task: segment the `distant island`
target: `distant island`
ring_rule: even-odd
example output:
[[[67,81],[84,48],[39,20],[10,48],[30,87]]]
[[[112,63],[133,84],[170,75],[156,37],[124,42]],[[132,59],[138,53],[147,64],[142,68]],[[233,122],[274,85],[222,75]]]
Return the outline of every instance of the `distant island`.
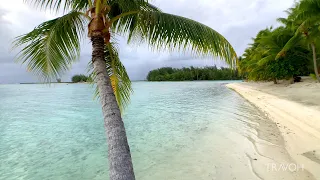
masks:
[[[74,75],[71,79],[73,83],[80,83],[89,82],[93,82],[92,78],[90,77],[92,76],[88,76],[81,74],[77,75]]]
[[[229,68],[223,68],[225,67],[217,68],[216,66],[206,67],[195,67],[191,66],[190,68],[186,68],[186,67],[180,69],[176,68],[169,67],[165,67],[153,70],[149,72],[146,79],[149,81],[186,81],[207,80],[239,80],[243,78],[240,75],[237,70],[233,70]]]

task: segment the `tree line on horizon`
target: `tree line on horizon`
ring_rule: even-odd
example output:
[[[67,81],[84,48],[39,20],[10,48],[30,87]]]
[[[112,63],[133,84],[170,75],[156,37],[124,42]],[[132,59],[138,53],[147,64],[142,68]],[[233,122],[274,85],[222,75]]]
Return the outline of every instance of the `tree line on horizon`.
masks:
[[[282,24],[278,28],[269,27],[260,31],[253,40],[253,43],[246,49],[244,53],[239,59],[238,68],[242,76],[244,76],[247,80],[260,81],[272,81],[276,84],[279,79],[292,79],[296,76],[304,76],[309,75],[316,79],[320,82],[319,73],[319,59],[317,58],[320,54],[319,48],[320,48],[320,0],[304,0],[295,3],[292,8],[290,8],[285,12],[289,15],[285,18],[279,18],[276,20]]]
[[[157,69],[155,69],[149,72],[146,79],[149,81],[186,81],[207,80],[237,80],[242,79],[237,70],[233,70],[230,68],[220,67],[222,68],[217,68],[216,66],[208,67],[194,67],[192,66],[189,68],[184,67],[180,69],[169,67],[164,67]]]

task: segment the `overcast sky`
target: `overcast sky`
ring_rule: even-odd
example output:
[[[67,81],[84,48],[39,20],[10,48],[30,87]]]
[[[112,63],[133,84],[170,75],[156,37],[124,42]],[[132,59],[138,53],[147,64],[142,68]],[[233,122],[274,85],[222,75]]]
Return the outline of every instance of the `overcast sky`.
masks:
[[[165,12],[182,16],[193,19],[211,27],[226,37],[235,49],[238,55],[241,55],[248,44],[258,31],[272,25],[277,26],[276,18],[286,16],[284,11],[293,5],[294,0],[196,0],[153,0],[151,2]],[[27,72],[25,66],[14,63],[14,57],[17,51],[11,51],[11,43],[14,37],[28,32],[43,21],[51,19],[56,16],[47,12],[41,12],[23,3],[23,0],[0,0],[0,83],[35,82],[38,78]],[[125,37],[116,37],[119,41],[120,57],[126,67],[131,79],[136,80],[145,79],[147,73],[152,69],[167,66],[178,67],[216,65],[220,66],[223,63],[208,59],[195,59],[191,57],[177,53],[160,52],[162,53],[152,52],[143,44],[139,46],[126,44]],[[64,81],[68,81],[73,74],[86,73],[87,64],[90,60],[91,49],[89,41],[84,41],[79,63],[74,64],[70,72],[61,77]]]

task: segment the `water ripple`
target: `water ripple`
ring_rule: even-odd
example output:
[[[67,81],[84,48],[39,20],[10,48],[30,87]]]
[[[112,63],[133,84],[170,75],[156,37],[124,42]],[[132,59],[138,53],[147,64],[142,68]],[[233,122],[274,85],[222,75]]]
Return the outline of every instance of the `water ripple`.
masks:
[[[172,179],[211,179],[215,177],[219,179],[227,179],[236,175],[238,170],[228,170],[228,162],[235,165],[246,161],[246,144],[250,144],[246,137],[254,132],[254,126],[258,126],[257,119],[263,118],[254,107],[237,94],[218,82],[165,82],[157,83],[137,82],[133,84],[135,93],[132,97],[132,102],[123,115],[130,143],[137,179],[155,180]],[[107,151],[105,135],[99,102],[93,101],[92,88],[84,84],[60,84],[52,87],[41,85],[0,85],[0,160],[0,179],[12,180],[16,179],[33,180],[68,179],[73,180],[83,179],[98,180],[108,178]],[[234,158],[238,152],[243,152],[241,156]],[[239,172],[250,171],[246,168]]]

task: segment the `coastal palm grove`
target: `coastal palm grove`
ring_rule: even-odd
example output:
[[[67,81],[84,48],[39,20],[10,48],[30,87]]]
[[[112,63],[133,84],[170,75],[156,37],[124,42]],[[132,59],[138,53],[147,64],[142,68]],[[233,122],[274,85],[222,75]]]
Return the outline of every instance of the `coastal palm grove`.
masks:
[[[16,59],[27,66],[28,70],[39,76],[46,81],[56,80],[65,72],[70,69],[71,65],[79,59],[81,46],[81,40],[88,36],[92,44],[92,58],[89,65],[100,98],[107,138],[108,148],[109,175],[111,180],[131,180],[135,179],[130,151],[120,109],[124,108],[130,100],[130,93],[132,92],[131,83],[125,68],[121,62],[118,52],[122,50],[117,48],[115,35],[128,36],[128,42],[144,42],[155,50],[175,50],[186,51],[202,57],[218,57],[232,66],[236,65],[237,57],[235,51],[228,41],[221,35],[209,27],[187,18],[165,13],[145,0],[24,0],[38,9],[62,13],[62,16],[42,23],[30,32],[20,36],[14,41],[14,46],[22,48]]]
[[[230,68],[223,68],[225,67],[217,68],[216,66],[210,67],[202,67],[204,68],[195,67],[191,66],[190,68],[183,68],[179,69],[170,67],[165,67],[153,70],[149,72],[146,79],[149,81],[187,81],[208,80],[238,80],[242,79],[237,70],[234,70]]]
[[[281,23],[281,26],[276,28],[270,27],[262,30],[253,38],[253,42],[245,51],[241,58],[239,58],[239,62],[238,68],[243,76],[248,80],[259,81],[274,81],[274,83],[281,79],[292,79],[296,76],[311,76],[320,82],[319,73],[320,38],[320,0],[302,0],[294,4],[294,6],[285,12],[289,15],[285,18],[280,18],[276,19]]]

